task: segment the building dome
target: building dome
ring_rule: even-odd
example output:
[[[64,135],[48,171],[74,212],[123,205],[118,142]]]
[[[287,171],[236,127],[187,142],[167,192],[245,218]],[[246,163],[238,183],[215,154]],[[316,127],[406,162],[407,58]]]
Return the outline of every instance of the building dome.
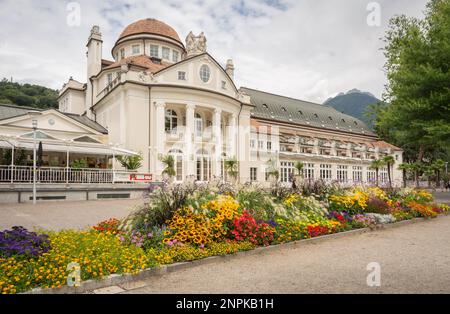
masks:
[[[157,35],[169,38],[174,40],[182,44],[182,43],[176,31],[170,26],[165,23],[155,19],[147,18],[148,19],[143,19],[135,22],[127,26],[119,36],[118,41],[126,37],[134,35],[143,34],[150,34]]]

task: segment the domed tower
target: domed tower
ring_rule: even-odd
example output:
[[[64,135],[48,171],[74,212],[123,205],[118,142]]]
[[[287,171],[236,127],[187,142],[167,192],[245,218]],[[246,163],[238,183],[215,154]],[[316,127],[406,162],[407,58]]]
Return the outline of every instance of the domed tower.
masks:
[[[160,60],[166,63],[175,63],[181,61],[184,57],[186,53],[185,48],[176,31],[168,25],[158,20],[149,18],[137,21],[127,26],[120,35],[112,50],[113,57],[116,62],[129,57],[143,55]]]

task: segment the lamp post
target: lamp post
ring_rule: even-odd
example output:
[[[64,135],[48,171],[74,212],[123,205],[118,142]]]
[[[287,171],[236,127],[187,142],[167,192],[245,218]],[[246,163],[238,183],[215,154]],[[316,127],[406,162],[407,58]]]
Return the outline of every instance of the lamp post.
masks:
[[[29,111],[28,113],[32,118],[33,138],[33,205],[37,204],[36,203],[36,132],[38,124],[38,122],[36,116],[41,114],[41,112],[37,111]]]

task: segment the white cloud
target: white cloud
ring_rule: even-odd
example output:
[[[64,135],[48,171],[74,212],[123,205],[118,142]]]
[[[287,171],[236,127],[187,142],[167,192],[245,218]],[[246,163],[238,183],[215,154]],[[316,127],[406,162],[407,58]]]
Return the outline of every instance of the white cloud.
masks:
[[[38,83],[57,88],[71,76],[85,82],[85,46],[91,25],[100,25],[104,41],[103,57],[110,59],[111,47],[125,26],[141,18],[152,17],[163,21],[175,28],[183,40],[190,29],[197,33],[204,31],[208,40],[208,51],[223,65],[228,58],[233,57],[236,67],[236,82],[238,86],[245,86],[321,103],[331,95],[354,88],[368,91],[380,98],[386,80],[382,70],[384,58],[380,50],[382,43],[379,39],[386,30],[389,18],[396,14],[420,16],[425,7],[426,0],[378,1],[381,6],[381,27],[369,27],[366,22],[368,1],[360,0],[335,1],[331,0],[300,1],[290,0],[285,1],[269,0],[264,1],[216,0],[162,0],[140,1],[135,0],[107,1],[79,0],[81,11],[81,26],[71,28],[66,22],[68,1],[50,1],[0,0],[0,76],[33,83]]]

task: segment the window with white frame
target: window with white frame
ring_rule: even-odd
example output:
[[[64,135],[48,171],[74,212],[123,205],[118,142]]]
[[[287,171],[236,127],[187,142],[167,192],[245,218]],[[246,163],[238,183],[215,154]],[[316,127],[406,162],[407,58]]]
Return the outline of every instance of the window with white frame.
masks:
[[[168,60],[170,60],[170,49],[166,47],[162,47],[162,58]]]
[[[250,146],[251,148],[255,148],[255,139],[250,139]]]
[[[210,77],[210,70],[208,66],[206,65],[202,65],[199,72],[201,80],[206,83],[209,81]]]
[[[199,113],[195,113],[194,123],[195,125],[195,136],[200,137],[202,136],[203,128],[203,121],[201,115]]]
[[[292,182],[294,170],[294,162],[281,162],[280,172],[280,176],[281,182],[285,182],[286,183],[288,182]]]
[[[339,182],[346,183],[348,180],[348,166],[344,165],[337,165],[337,179]]]
[[[320,179],[327,180],[331,180],[332,178],[332,172],[331,167],[333,167],[329,164],[320,164]]]
[[[258,142],[258,149],[260,149],[260,150],[264,148],[264,141],[260,140]]]
[[[314,179],[314,164],[312,163],[305,163],[303,169],[303,175],[305,179]]]
[[[159,57],[159,46],[157,45],[150,45],[150,56],[153,57],[157,57],[155,58]]]
[[[112,75],[112,73],[109,73],[107,76],[107,85],[111,84],[112,80],[113,80]]]
[[[257,181],[257,169],[259,169],[255,167],[251,167],[250,170],[250,181],[254,182]]]
[[[175,180],[178,181],[182,181],[183,179],[183,153],[181,150],[177,149],[173,149],[169,151],[169,155],[173,156],[175,163]]]
[[[135,54],[140,54],[140,45],[132,45],[132,53]]]
[[[267,143],[267,150],[270,151],[272,150],[272,143],[273,142],[269,141]]]
[[[125,58],[125,50],[123,47],[120,51],[120,53],[121,59]]]
[[[353,182],[361,182],[362,180],[362,166],[353,166],[352,169],[352,176]]]
[[[367,182],[372,183],[376,182],[376,172],[377,171],[369,170],[367,172]]]
[[[186,80],[186,72],[182,71],[178,71],[178,80]]]
[[[172,61],[176,63],[177,62],[179,61],[179,55],[178,51],[173,50],[172,53]]]
[[[178,117],[177,114],[174,110],[170,109],[166,109],[165,116],[165,131],[172,134],[176,133],[178,121]]]
[[[388,180],[388,175],[387,168],[385,167],[382,168],[381,167],[379,172],[380,180],[382,183],[386,183]]]

